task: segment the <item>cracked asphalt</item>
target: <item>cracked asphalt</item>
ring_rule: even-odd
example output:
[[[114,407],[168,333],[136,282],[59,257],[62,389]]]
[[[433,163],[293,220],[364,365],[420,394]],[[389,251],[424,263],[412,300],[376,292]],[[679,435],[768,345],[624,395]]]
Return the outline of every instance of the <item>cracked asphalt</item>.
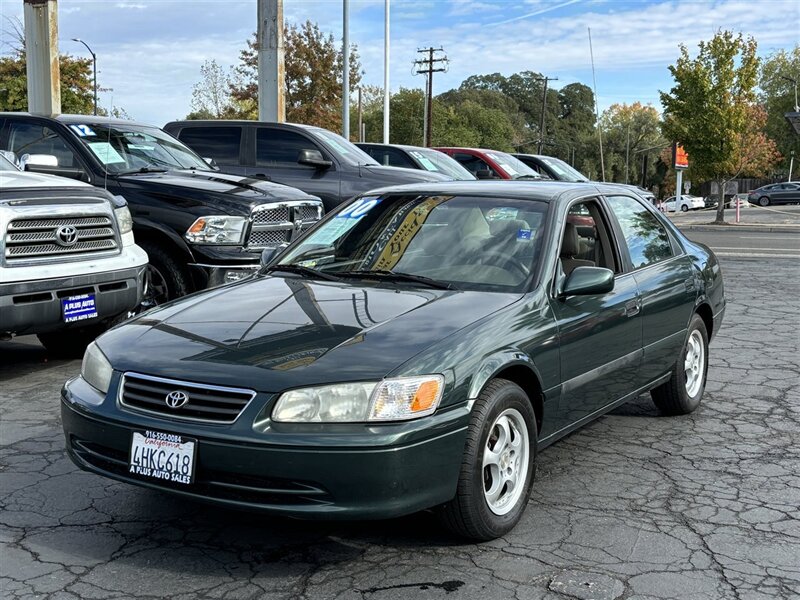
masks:
[[[709,379],[702,407],[690,417],[661,417],[644,395],[542,452],[533,497],[520,525],[506,538],[483,544],[467,544],[444,533],[429,512],[391,521],[351,523],[303,522],[268,518],[213,508],[115,482],[77,470],[66,457],[59,417],[59,388],[65,379],[79,372],[80,361],[46,361],[43,349],[27,341],[0,342],[0,590],[2,598],[270,599],[321,598],[376,600],[404,598],[491,599],[768,599],[800,597],[800,285],[796,260],[754,261],[722,259],[729,302],[725,324],[711,347]]]

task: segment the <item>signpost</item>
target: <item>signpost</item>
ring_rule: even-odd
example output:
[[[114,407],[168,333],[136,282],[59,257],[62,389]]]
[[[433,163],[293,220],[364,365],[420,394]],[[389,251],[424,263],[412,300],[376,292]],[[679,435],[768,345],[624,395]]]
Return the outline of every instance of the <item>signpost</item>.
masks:
[[[672,147],[673,166],[676,171],[676,209],[681,204],[683,184],[682,186],[683,170],[688,168],[689,164],[688,154],[679,143],[675,142]]]

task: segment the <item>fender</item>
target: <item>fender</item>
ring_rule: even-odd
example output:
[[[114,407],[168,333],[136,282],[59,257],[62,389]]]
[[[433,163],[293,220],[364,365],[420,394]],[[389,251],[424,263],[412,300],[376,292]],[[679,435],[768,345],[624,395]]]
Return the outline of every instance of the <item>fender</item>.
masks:
[[[160,223],[151,220],[146,218],[136,217],[133,229],[135,239],[142,231],[142,237],[148,236],[148,232],[157,232],[156,237],[165,237],[186,257],[188,261],[193,261],[194,257],[187,243],[173,230]]]
[[[542,382],[541,374],[531,358],[523,352],[517,349],[511,348],[507,348],[494,353],[485,357],[471,379],[468,396],[469,401],[476,399],[486,384],[500,372],[509,367],[521,365],[529,369],[538,382]]]

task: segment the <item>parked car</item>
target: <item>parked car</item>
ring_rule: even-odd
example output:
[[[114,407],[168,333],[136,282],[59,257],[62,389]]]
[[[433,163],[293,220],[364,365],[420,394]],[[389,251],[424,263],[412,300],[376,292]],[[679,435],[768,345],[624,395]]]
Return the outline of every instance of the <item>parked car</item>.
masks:
[[[80,182],[53,176],[22,172],[0,154],[0,311],[0,340],[15,335],[35,334],[50,353],[58,355],[81,355],[90,341],[116,321],[126,316],[141,303],[145,287],[147,256],[134,242],[130,212],[124,199]]]
[[[763,207],[773,204],[783,204],[800,203],[800,183],[796,182],[785,182],[763,186],[750,192],[748,196],[748,201],[752,204],[757,204]]]
[[[573,182],[588,182],[589,178],[584,175],[563,160],[551,156],[528,154],[513,154],[513,156],[533,169],[541,175],[554,180]]]
[[[169,122],[163,128],[203,156],[212,158],[223,172],[290,185],[321,198],[327,211],[356,195],[378,187],[396,184],[451,180],[453,178],[442,174],[383,166],[343,137],[322,128],[296,124],[249,121],[211,121],[194,120]]]
[[[434,149],[415,146],[392,144],[368,143],[356,143],[355,145],[375,159],[378,163],[383,165],[415,169],[444,174],[455,180],[473,180],[477,178],[453,158],[444,153]]]
[[[703,198],[686,194],[681,196],[680,201],[676,203],[676,196],[671,196],[665,200],[665,210],[668,212],[677,212],[675,211],[687,212],[690,210],[697,210],[705,208],[706,204]]]
[[[471,148],[439,147],[435,149],[452,157],[479,179],[495,179],[516,180],[520,179],[543,180],[542,176],[532,169],[508,153],[492,150]]]
[[[63,115],[53,118],[23,113],[0,113],[0,147],[14,152],[26,170],[52,174],[84,181],[127,199],[133,218],[133,230],[137,240],[149,256],[148,276],[150,280],[144,305],[157,304],[206,287],[218,285],[249,275],[258,267],[260,254],[265,246],[285,243],[321,218],[322,206],[318,198],[291,187],[216,172],[200,157],[173,137],[154,127],[130,121],[83,115]]]
[[[623,187],[565,183],[459,182],[385,188],[360,197],[340,208],[280,254],[264,257],[266,267],[255,277],[158,308],[103,335],[88,348],[80,375],[68,381],[62,391],[62,418],[69,456],[83,469],[126,482],[212,503],[302,518],[387,518],[434,507],[450,528],[467,537],[484,540],[504,535],[519,521],[529,501],[538,451],[588,422],[647,391],[664,414],[688,414],[701,404],[708,364],[708,343],[721,326],[725,305],[722,276],[716,257],[707,247],[690,241],[640,197]],[[566,220],[567,215],[588,213],[596,226],[583,232]]]

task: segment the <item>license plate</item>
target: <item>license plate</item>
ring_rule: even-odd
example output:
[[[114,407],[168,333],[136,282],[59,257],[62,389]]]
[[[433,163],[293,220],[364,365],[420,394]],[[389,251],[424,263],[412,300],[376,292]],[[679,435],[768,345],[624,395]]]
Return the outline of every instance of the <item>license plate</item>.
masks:
[[[152,431],[141,432],[133,432],[130,453],[129,474],[155,480],[184,484],[192,484],[194,476],[194,468],[196,449],[196,440],[191,440],[179,435]]]
[[[63,322],[70,323],[98,317],[98,312],[96,306],[94,294],[83,294],[62,299]]]

